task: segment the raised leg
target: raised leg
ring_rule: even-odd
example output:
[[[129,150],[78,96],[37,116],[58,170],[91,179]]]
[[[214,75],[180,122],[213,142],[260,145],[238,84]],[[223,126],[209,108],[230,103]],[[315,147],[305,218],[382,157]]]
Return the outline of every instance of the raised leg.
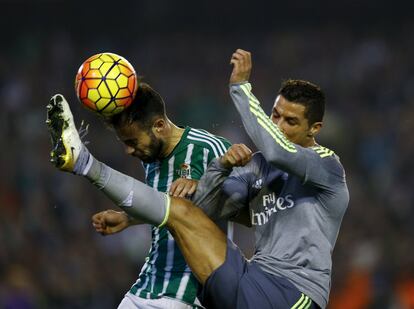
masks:
[[[224,263],[226,257],[227,241],[226,235],[219,228],[201,209],[197,207],[191,202],[187,200],[179,198],[171,198],[170,213],[166,225],[176,241],[187,263],[200,283],[204,284],[212,272]]]

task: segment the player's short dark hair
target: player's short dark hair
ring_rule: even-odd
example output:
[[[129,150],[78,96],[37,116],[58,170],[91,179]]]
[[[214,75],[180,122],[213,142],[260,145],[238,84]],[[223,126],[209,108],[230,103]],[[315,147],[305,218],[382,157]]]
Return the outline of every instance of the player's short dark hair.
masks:
[[[322,121],[323,119],[325,108],[325,96],[320,87],[314,84],[304,80],[288,79],[283,82],[280,89],[278,93],[284,97],[288,101],[304,105],[305,109],[305,116],[308,120],[309,125],[312,125],[313,123]]]
[[[141,82],[138,87],[134,100],[128,108],[106,120],[111,127],[120,127],[124,125],[129,125],[135,122],[141,127],[145,129],[151,128],[155,119],[161,117],[166,119],[166,114],[165,103],[160,95],[146,83]]]

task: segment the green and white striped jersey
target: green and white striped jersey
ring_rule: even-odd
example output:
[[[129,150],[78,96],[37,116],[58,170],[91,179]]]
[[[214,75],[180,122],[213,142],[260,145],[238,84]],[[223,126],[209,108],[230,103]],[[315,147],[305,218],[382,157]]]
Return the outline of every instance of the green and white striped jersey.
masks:
[[[129,292],[143,298],[159,298],[164,296],[178,299],[189,304],[196,304],[196,297],[198,286],[198,282],[192,274],[171,234],[164,226],[160,228],[152,226],[152,240],[151,249],[137,281]],[[162,160],[144,165],[147,184],[161,192],[168,192],[173,181],[180,177],[197,180],[201,178],[211,160],[225,153],[230,144],[227,140],[203,130],[186,127],[180,141],[169,156]]]

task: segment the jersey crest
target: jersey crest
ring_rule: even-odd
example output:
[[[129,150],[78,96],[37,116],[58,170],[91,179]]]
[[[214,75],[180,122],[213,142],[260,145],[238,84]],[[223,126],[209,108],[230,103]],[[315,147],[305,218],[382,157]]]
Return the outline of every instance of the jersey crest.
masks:
[[[177,173],[180,178],[190,178],[191,173],[191,169],[190,165],[186,163],[182,163],[179,168],[179,169],[176,170]]]

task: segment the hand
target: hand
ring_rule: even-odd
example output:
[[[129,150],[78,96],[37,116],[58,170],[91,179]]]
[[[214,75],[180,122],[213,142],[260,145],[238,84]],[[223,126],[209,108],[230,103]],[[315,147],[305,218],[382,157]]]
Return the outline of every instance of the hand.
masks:
[[[92,224],[96,231],[97,232],[103,235],[108,235],[118,233],[126,228],[131,225],[129,218],[125,212],[119,212],[112,210],[108,210],[97,213],[92,216]]]
[[[243,166],[247,164],[251,159],[252,155],[252,152],[246,145],[242,144],[233,144],[227,151],[220,159],[220,163],[227,168],[231,168],[235,166]]]
[[[250,52],[242,50],[243,49],[237,49],[232,55],[232,57],[230,63],[233,64],[233,70],[230,79],[230,84],[245,82],[247,82],[249,79],[252,67],[251,54]]]
[[[187,196],[191,196],[196,190],[198,183],[198,181],[196,180],[183,178],[179,178],[172,183],[170,189],[169,194],[175,197],[180,197],[184,198]]]

